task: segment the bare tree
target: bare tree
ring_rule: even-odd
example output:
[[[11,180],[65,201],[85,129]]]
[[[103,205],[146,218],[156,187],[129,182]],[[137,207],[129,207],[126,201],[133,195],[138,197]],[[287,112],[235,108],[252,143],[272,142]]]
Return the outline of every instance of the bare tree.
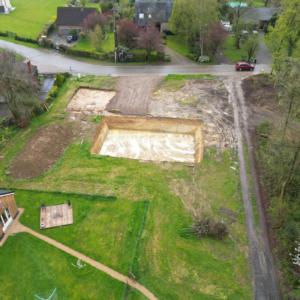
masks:
[[[5,101],[9,109],[13,116],[13,120],[16,125],[22,126],[29,121],[33,108],[38,107],[39,103],[37,99],[40,87],[37,81],[32,78],[32,75],[24,63],[16,59],[16,53],[12,53],[12,51],[0,51],[0,95]]]

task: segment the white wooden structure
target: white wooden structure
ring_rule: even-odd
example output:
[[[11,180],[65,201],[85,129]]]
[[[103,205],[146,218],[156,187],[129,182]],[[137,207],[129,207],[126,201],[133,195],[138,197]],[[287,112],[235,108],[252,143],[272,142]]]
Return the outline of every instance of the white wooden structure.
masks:
[[[11,4],[10,1],[11,0],[0,0],[0,14],[7,14],[13,10],[14,10],[14,9]]]

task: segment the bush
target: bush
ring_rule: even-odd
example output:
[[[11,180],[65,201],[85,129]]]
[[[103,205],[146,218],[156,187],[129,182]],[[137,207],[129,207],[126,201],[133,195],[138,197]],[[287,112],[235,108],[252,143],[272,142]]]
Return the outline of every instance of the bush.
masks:
[[[109,28],[111,32],[113,32],[114,26],[114,22],[115,21],[111,20],[109,22]]]
[[[195,61],[195,58],[197,58],[197,55],[189,53],[185,55],[187,56],[186,57],[191,60],[194,61]]]
[[[56,79],[56,83],[57,87],[61,87],[63,83],[63,76],[58,73],[57,72]]]
[[[123,46],[119,47],[118,48],[118,58],[120,62],[125,62],[123,63],[132,62],[134,61],[134,56],[132,52],[131,52],[129,48],[125,47],[121,47]]]
[[[280,201],[280,199],[278,198],[273,198],[271,201],[270,211],[272,216],[273,226],[275,228],[279,228],[283,227],[287,223],[287,219],[290,213],[290,211],[288,203],[284,201]]]
[[[192,227],[188,230],[188,233],[190,233],[196,237],[199,238],[203,238],[207,236],[209,236],[213,237],[217,239],[223,239],[228,233],[227,224],[222,221],[215,221],[208,218],[204,218],[200,220],[195,222]]]
[[[173,35],[175,34],[171,32],[173,31],[166,29],[162,31],[164,32],[162,33],[165,33],[167,35]]]
[[[137,62],[145,62],[147,61],[147,57],[146,52],[142,51],[143,52],[139,51],[132,51],[132,52],[134,56],[134,61]]]
[[[7,37],[9,35],[5,32],[1,32],[0,30],[0,36]]]
[[[101,1],[100,3],[100,7],[103,14],[105,11],[108,11],[113,8],[113,4],[111,2],[107,2]]]
[[[73,29],[69,30],[69,35],[77,35],[77,30],[76,29]]]
[[[49,95],[51,98],[55,98],[57,96],[57,92],[58,88],[57,86],[53,86],[49,94]]]
[[[204,56],[206,55],[202,56],[202,61],[201,60],[202,63],[209,62],[210,62],[210,57],[208,56]],[[201,58],[201,57],[199,57],[199,62]]]
[[[11,126],[13,124],[12,121],[12,117],[10,116],[8,116],[4,118],[3,117],[1,125],[6,126]]]
[[[85,38],[86,36],[84,32],[80,32],[79,35],[80,38]]]
[[[59,50],[65,53],[67,53],[68,47],[66,45],[62,44],[59,45]]]
[[[164,61],[165,56],[165,52],[157,52],[157,57],[158,61]]]

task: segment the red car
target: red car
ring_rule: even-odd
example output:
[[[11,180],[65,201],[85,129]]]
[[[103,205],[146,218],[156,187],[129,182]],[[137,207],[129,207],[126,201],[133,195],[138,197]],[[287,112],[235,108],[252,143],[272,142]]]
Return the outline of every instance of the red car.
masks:
[[[248,70],[253,71],[255,67],[253,64],[249,64],[245,62],[240,62],[236,64],[236,70],[240,71],[244,70]]]

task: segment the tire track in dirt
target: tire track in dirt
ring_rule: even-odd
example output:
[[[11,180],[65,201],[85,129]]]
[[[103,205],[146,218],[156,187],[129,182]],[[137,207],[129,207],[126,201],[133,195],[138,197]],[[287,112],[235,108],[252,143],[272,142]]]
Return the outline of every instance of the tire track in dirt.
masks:
[[[281,300],[281,295],[278,286],[273,257],[268,244],[268,240],[264,230],[265,224],[265,218],[259,213],[260,221],[260,233],[258,234],[255,226],[253,210],[252,206],[250,188],[247,174],[244,154],[243,149],[243,131],[245,135],[248,144],[249,154],[253,149],[248,132],[248,117],[243,93],[239,79],[230,77],[228,80],[228,87],[231,99],[234,105],[234,115],[237,140],[239,162],[241,183],[247,228],[249,246],[250,250],[251,261],[254,284],[254,295],[256,300]],[[255,171],[251,167],[252,176],[255,176]],[[253,180],[254,187],[257,183],[257,181]],[[261,200],[256,197],[256,201]]]

